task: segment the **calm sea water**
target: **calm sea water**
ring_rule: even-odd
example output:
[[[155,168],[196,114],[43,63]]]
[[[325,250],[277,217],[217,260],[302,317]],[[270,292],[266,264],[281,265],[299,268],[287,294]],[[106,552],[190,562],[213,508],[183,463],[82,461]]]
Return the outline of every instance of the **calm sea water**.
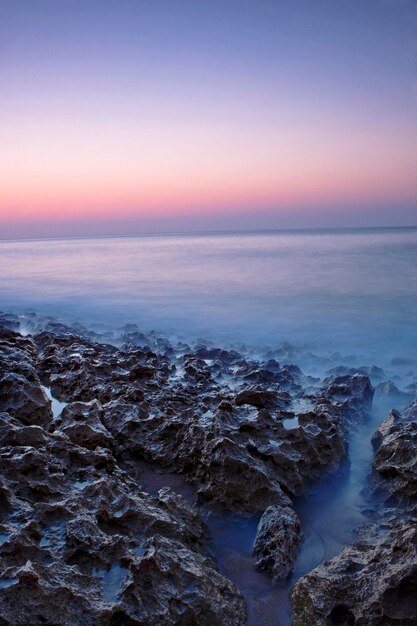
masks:
[[[236,341],[254,345],[275,345],[282,341],[311,344],[314,349],[358,353],[366,359],[384,362],[394,357],[417,353],[417,229],[355,229],[349,230],[149,236],[8,242],[0,242],[0,307],[7,310],[29,308],[45,313],[75,316],[84,321],[93,320],[117,325],[127,322],[140,323],[145,330],[154,329],[191,337],[204,336],[221,342]]]

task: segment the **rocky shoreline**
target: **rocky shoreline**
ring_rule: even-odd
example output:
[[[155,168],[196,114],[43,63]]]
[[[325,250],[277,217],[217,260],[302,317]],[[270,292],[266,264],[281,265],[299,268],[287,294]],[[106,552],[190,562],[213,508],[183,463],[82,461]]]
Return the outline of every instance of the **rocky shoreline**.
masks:
[[[210,548],[210,533],[200,507],[260,517],[251,564],[278,582],[288,578],[303,543],[303,528],[293,502],[326,472],[334,472],[348,455],[349,434],[369,415],[380,369],[336,367],[321,379],[305,375],[296,364],[281,362],[274,355],[262,361],[236,350],[175,342],[127,325],[117,338],[35,316],[25,319],[30,333],[23,334],[18,316],[0,315],[0,624],[183,626],[247,625],[246,601],[235,584],[220,573]],[[410,391],[410,407],[402,413],[393,410],[373,436],[375,457],[368,487],[380,505],[368,526],[361,529],[356,542],[297,581],[292,591],[293,625],[417,625],[417,530],[416,517],[417,473],[417,406]],[[141,484],[144,464],[154,472],[178,475],[193,488],[194,502],[165,485],[156,493],[148,493]],[[386,382],[377,386],[377,393],[403,393]],[[63,404],[55,415],[48,393]]]

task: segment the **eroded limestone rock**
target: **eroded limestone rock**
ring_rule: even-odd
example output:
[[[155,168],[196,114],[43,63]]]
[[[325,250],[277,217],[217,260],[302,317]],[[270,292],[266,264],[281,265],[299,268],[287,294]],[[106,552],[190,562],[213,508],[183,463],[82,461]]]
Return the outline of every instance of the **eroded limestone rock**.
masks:
[[[282,580],[288,577],[292,570],[296,559],[301,539],[301,525],[297,515],[291,508],[278,506],[269,506],[264,513],[259,523],[256,537],[253,549],[257,569],[270,573],[274,579]]]

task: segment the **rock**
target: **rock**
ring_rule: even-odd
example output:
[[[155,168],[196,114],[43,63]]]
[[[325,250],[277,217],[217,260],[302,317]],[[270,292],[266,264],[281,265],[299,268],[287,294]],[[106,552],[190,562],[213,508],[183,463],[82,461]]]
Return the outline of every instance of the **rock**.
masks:
[[[268,507],[262,516],[258,526],[257,533],[253,549],[257,569],[268,572],[274,578],[280,580],[286,579],[293,569],[301,538],[301,526],[298,517],[290,507],[274,506]]]
[[[417,401],[408,407],[403,416],[397,411],[393,410],[375,433],[372,440],[376,452],[373,466],[379,487],[391,494],[391,501],[395,498],[415,501],[417,494]]]
[[[375,389],[375,398],[387,398],[394,402],[406,402],[411,400],[412,394],[407,393],[400,391],[394,383],[390,380],[382,382],[377,385]]]
[[[384,370],[374,365],[370,366],[349,367],[345,366],[335,366],[327,371],[328,376],[336,376],[353,375],[358,374],[369,377],[371,380],[375,381],[383,379],[385,376]]]
[[[0,413],[0,447],[11,446],[34,447],[34,448],[44,446],[48,439],[47,434],[44,429],[38,426],[31,425],[29,426],[22,426],[21,422],[13,418],[7,413]]]
[[[93,450],[98,447],[108,448],[112,448],[112,435],[106,428],[102,422],[103,410],[101,405],[98,401],[94,400],[88,403],[77,402],[68,404],[63,410],[59,418],[56,422],[56,427],[66,435],[73,443]]]
[[[208,442],[203,449],[201,460],[196,476],[198,486],[197,492],[200,499],[217,505],[221,505],[223,509],[257,512],[263,512],[270,503],[278,503],[289,506],[291,501],[283,491],[279,479],[275,478],[273,472],[268,471],[263,461],[243,452],[231,439],[224,437],[219,437]]]
[[[129,567],[129,575],[120,595],[120,600],[124,619],[129,618],[150,626],[154,624],[163,624],[175,626],[179,624],[198,624],[202,626],[211,626],[215,624],[227,626],[244,626],[246,622],[246,613],[243,601],[236,593],[235,587],[217,572],[211,560],[202,556],[171,540],[159,536],[155,536],[144,545],[144,555]]]
[[[351,375],[336,376],[323,380],[326,387],[324,391],[324,396],[335,402],[341,403],[345,408],[345,420],[353,424],[363,413],[367,413],[371,410],[374,393],[374,389],[368,377],[358,374]]]
[[[39,384],[30,382],[26,378],[19,374],[12,372],[2,376],[0,379],[0,410],[7,412],[18,420],[27,425],[33,424],[44,425],[50,424],[52,420],[52,414],[51,403],[44,391]]]
[[[12,330],[10,331],[18,332],[20,328],[20,325],[18,317],[16,315],[4,313],[5,312],[0,312],[0,332],[5,330],[7,331]]]
[[[97,343],[70,333],[59,335],[44,331],[35,336],[36,343],[40,350],[40,370],[42,379],[49,384],[53,395],[59,400],[89,402],[96,399],[103,404],[120,397],[127,401],[142,402],[145,388],[151,389],[167,379],[168,369],[166,365],[166,359],[152,352],[146,352],[136,349],[126,352],[118,350],[115,346]],[[159,365],[156,373],[155,364]]]
[[[257,408],[261,408],[272,407],[276,405],[278,400],[278,396],[277,392],[273,391],[258,389],[255,387],[250,387],[237,394],[235,400],[236,406],[251,405]]]
[[[417,525],[415,521],[397,521],[383,534],[368,532],[367,536],[353,546],[344,548],[339,555],[324,563],[302,578],[295,584],[292,594],[292,600],[294,612],[293,626],[305,626],[310,623],[316,626],[385,626],[397,624],[407,626],[417,624]]]
[[[166,487],[153,497],[143,491],[133,470],[135,441],[143,416],[149,417],[150,403],[168,405],[159,383],[168,380],[169,374],[166,357],[134,349],[126,351],[79,336],[63,325],[48,323],[48,328],[36,336],[36,345],[30,337],[22,338],[10,328],[2,329],[0,352],[0,405],[0,624],[26,625],[89,626],[132,624],[151,626],[158,624],[221,624],[243,626],[246,622],[244,602],[236,587],[219,573],[214,562],[207,555],[207,529],[197,510]],[[53,420],[49,402],[43,394],[39,375],[62,397],[69,401],[58,419]],[[172,434],[172,425],[167,418],[165,426]],[[145,394],[149,400],[141,405]],[[111,417],[115,420],[110,431]]]
[[[125,454],[138,456],[169,471],[184,473],[196,485],[200,499],[234,510],[262,512],[272,503],[288,504],[288,497],[283,498],[283,492],[300,494],[307,484],[327,468],[337,465],[346,454],[345,437],[343,430],[343,408],[334,408],[330,401],[320,400],[313,411],[299,415],[299,428],[286,430],[280,419],[252,408],[224,405],[202,419],[188,408],[191,399],[184,395],[177,407],[171,399],[172,412],[148,416],[145,407],[135,406],[117,401],[107,404],[103,418],[105,425]]]
[[[23,337],[11,330],[0,328],[0,411],[8,412],[12,416],[27,425],[35,425],[48,426],[52,420],[52,414],[51,403],[43,390],[37,373],[38,357],[34,342],[29,337]]]

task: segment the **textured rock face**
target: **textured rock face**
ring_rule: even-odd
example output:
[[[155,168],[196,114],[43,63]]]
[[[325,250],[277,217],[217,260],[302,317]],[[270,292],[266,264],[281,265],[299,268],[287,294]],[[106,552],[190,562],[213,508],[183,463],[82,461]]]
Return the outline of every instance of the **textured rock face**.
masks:
[[[358,417],[357,413],[361,411],[370,411],[372,407],[372,403],[374,394],[374,390],[368,377],[360,374],[351,375],[333,376],[324,381],[326,388],[324,392],[326,397],[341,404],[345,410],[345,419],[354,422]]]
[[[413,402],[402,415],[397,411],[392,411],[373,436],[373,444],[376,449],[375,459],[373,466],[379,481],[379,487],[398,499],[415,501],[417,497],[417,402]]]
[[[240,626],[247,623],[244,602],[235,586],[218,572],[215,564],[207,555],[207,530],[196,509],[167,487],[154,496],[145,493],[127,470],[123,469],[117,443],[104,423],[105,407],[95,399],[69,403],[57,420],[52,420],[49,401],[44,406],[22,391],[26,380],[38,390],[40,386],[37,369],[45,376],[44,364],[39,361],[34,341],[2,330],[0,350],[3,379],[8,380],[13,373],[15,383],[1,398],[3,410],[0,414],[0,624],[19,626],[46,624],[61,626],[87,626],[139,624],[143,626],[190,624]],[[104,375],[105,359],[84,379],[89,363],[71,370],[68,378],[61,376],[76,396],[97,392],[103,397],[115,386],[116,396],[126,384],[127,395],[132,384],[135,391],[152,379],[149,371],[135,371],[134,381],[116,383],[111,373]],[[58,339],[67,345],[68,338],[65,334]],[[112,347],[105,352],[114,355]]]
[[[236,406],[247,405],[251,405],[257,408],[261,408],[274,407],[277,403],[279,399],[277,392],[258,389],[255,387],[251,387],[242,391],[236,396],[235,400]],[[288,398],[285,396],[284,407],[288,402]]]
[[[347,547],[337,556],[323,564],[297,582],[293,590],[294,626],[302,626],[306,623],[313,623],[318,626],[343,624],[353,626],[411,626],[417,623],[417,519],[415,515],[417,488],[417,403],[413,402],[403,414],[393,410],[374,434],[372,440],[376,452],[373,467],[372,484],[376,491],[384,495],[386,504],[392,505],[407,504],[402,509],[386,508],[380,522],[362,530],[360,538],[353,546]]]
[[[38,357],[35,345],[31,339],[23,337],[14,331],[0,327],[0,411],[5,411],[25,424],[41,425],[46,426],[50,424],[52,420],[51,403],[41,386],[37,373]]]
[[[135,335],[129,332],[129,341],[122,350],[59,330],[59,334],[44,330],[34,338],[40,351],[39,369],[44,381],[49,384],[55,396],[70,402],[80,401],[85,403],[82,420],[75,417],[74,410],[67,407],[61,418],[65,423],[63,430],[75,442],[91,447],[96,442],[103,446],[109,445],[108,432],[124,457],[140,457],[159,467],[184,474],[196,484],[200,499],[230,509],[262,513],[271,504],[290,505],[288,494],[297,495],[326,469],[337,466],[346,453],[346,434],[351,419],[360,420],[372,401],[372,388],[364,376],[333,377],[331,387],[318,392],[310,401],[313,410],[299,414],[298,427],[287,431],[282,420],[290,415],[293,397],[302,397],[303,374],[296,366],[281,366],[274,359],[262,366],[258,362],[246,361],[238,352],[198,347],[192,353],[188,347],[177,347],[177,353],[164,343],[162,353],[133,345]],[[106,432],[97,423],[97,410],[87,406],[93,400],[101,404],[100,420]]]
[[[304,626],[309,623],[318,626],[395,626],[412,626],[417,624],[417,525],[415,520],[394,523],[382,536],[374,536],[368,531],[368,538],[355,546],[346,548],[337,556],[326,562],[298,581],[294,587],[292,597],[294,612],[293,626]]]
[[[168,489],[161,490],[156,498],[144,493],[126,473],[119,469],[110,453],[98,448],[93,452],[75,445],[59,431],[26,441],[24,447],[16,436],[20,426],[14,421],[15,441],[1,449],[0,459],[2,512],[0,531],[3,543],[0,547],[0,619],[9,624],[101,624],[119,623],[164,624],[190,623],[239,625],[246,623],[243,601],[233,584],[219,574],[213,562],[201,554],[206,531],[197,511]],[[20,427],[24,434],[30,429],[43,430],[38,427]]]
[[[317,401],[314,411],[299,415],[299,427],[287,431],[282,422],[283,417],[265,412],[254,412],[231,404],[224,409],[222,405],[203,418],[193,410],[193,398],[182,391],[180,407],[171,413],[152,415],[142,408],[117,401],[106,405],[103,421],[122,449],[131,454],[135,454],[172,471],[184,473],[195,482],[201,498],[228,508],[263,512],[268,505],[273,503],[290,504],[283,492],[295,495],[301,493],[309,482],[320,475],[325,469],[336,465],[347,454],[343,426],[343,410],[324,400]]]
[[[373,381],[378,381],[382,380],[385,376],[385,372],[380,368],[374,365],[372,366],[360,366],[356,368],[352,367],[342,366],[336,366],[327,371],[328,376],[339,376],[359,374],[365,376],[369,377]]]
[[[271,574],[274,579],[281,580],[286,579],[293,569],[301,538],[301,526],[298,517],[291,508],[278,506],[270,506],[264,513],[258,526],[257,533],[253,549],[253,553],[255,557],[256,567],[262,571],[266,571]]]
[[[112,435],[102,423],[103,409],[101,405],[98,401],[92,401],[88,403],[77,402],[67,405],[63,410],[59,418],[56,422],[56,427],[66,435],[73,443],[93,450],[97,447],[109,448],[112,449]]]
[[[246,623],[244,603],[235,586],[221,575],[208,554],[206,530],[197,510],[167,488],[152,497],[141,489],[138,460],[145,460],[154,468],[182,474],[194,485],[199,501],[234,511],[264,513],[254,548],[258,566],[276,578],[285,578],[292,568],[300,540],[299,522],[291,508],[291,499],[325,471],[335,468],[346,454],[346,438],[351,426],[361,420],[370,406],[373,390],[367,378],[357,374],[332,377],[322,388],[293,365],[280,365],[273,357],[265,363],[247,359],[237,352],[182,344],[173,346],[153,335],[146,337],[133,328],[126,329],[121,347],[96,341],[93,336],[50,322],[32,338],[20,336],[9,319],[1,331],[0,372],[3,389],[0,404],[0,624],[124,624],[189,626],[193,624],[237,626]],[[52,418],[51,405],[41,386],[49,386],[55,397],[68,403],[57,419]],[[295,418],[295,426],[286,427],[287,418]]]

